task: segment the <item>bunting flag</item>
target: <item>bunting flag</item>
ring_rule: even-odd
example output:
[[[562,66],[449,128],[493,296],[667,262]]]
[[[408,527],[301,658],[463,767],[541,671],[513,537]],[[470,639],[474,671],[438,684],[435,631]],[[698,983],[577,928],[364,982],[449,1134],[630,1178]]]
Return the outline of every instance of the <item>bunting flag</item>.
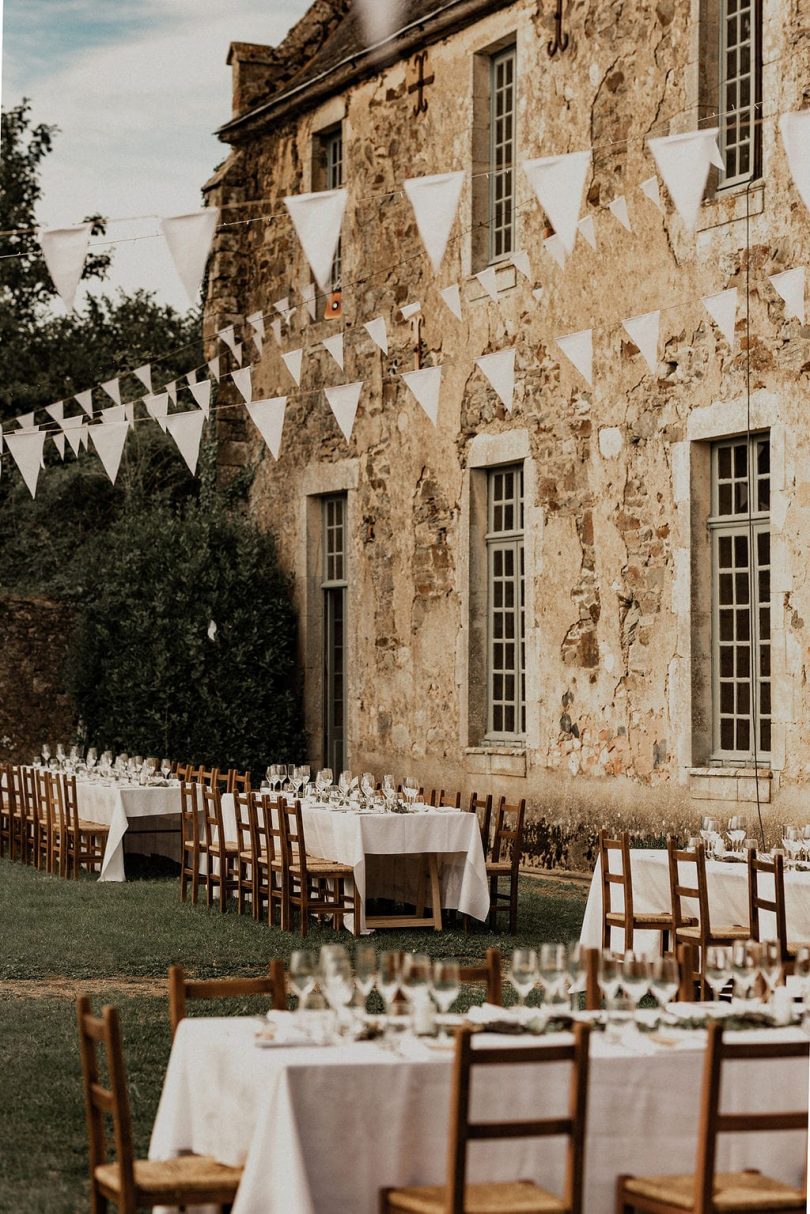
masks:
[[[731,288],[701,299],[710,315],[732,349],[735,344],[735,327],[738,304],[738,293],[737,288]]]
[[[282,360],[287,368],[296,385],[300,386],[301,381],[303,357],[303,349],[300,348],[289,352],[282,355]]]
[[[212,384],[210,380],[204,380],[188,386],[197,405],[207,419],[210,414],[210,404],[211,400]]]
[[[166,426],[169,433],[175,442],[192,475],[196,474],[202,430],[207,416],[199,410],[174,413],[166,417]]]
[[[290,306],[290,302],[288,296],[274,303],[274,308],[283,318],[285,324],[289,325],[296,308]]]
[[[544,290],[541,286],[541,288],[535,288],[532,292],[534,299],[539,303],[542,299],[544,294]]]
[[[45,410],[54,421],[61,422],[64,416],[64,402],[60,402],[47,406]]]
[[[246,317],[246,321],[250,324],[255,333],[259,334],[263,339],[266,335],[265,330],[265,324],[263,316],[261,312],[257,311]]]
[[[241,366],[243,362],[243,346],[241,342],[235,342],[233,349],[233,357],[238,366]]]
[[[192,386],[197,382],[197,373],[196,369],[195,369],[185,375],[186,382],[190,388]]]
[[[134,423],[135,417],[135,401],[131,401],[124,404],[125,418],[131,423]]]
[[[497,280],[497,273],[495,267],[489,266],[474,275],[485,291],[494,302],[498,302],[499,294]]]
[[[632,232],[632,228],[629,216],[626,199],[624,195],[619,195],[608,204],[608,209],[618,221],[627,231]]]
[[[403,319],[408,320],[421,311],[422,307],[421,302],[412,302],[401,307],[400,312]]]
[[[720,128],[709,128],[688,133],[648,139],[648,145],[662,179],[666,185],[673,203],[686,228],[691,231],[696,227],[701,203],[712,163],[723,170],[724,164],[718,150],[716,140]]]
[[[578,224],[578,229],[583,237],[593,250],[596,250],[597,246],[594,219],[590,214],[583,217]]]
[[[447,173],[404,180],[403,187],[413,209],[419,233],[435,274],[438,274],[457,212],[465,175],[463,171]]]
[[[75,398],[87,415],[92,418],[93,412],[92,390],[88,390],[83,392],[75,394]]]
[[[118,423],[127,419],[127,410],[125,404],[120,404],[101,411],[100,420],[102,424]]]
[[[342,371],[344,368],[344,338],[342,332],[332,337],[323,340],[322,344],[332,357]]]
[[[564,244],[558,234],[556,233],[545,239],[543,243],[546,250],[550,254],[561,269],[565,269],[567,256]]]
[[[805,267],[798,267],[769,277],[769,281],[786,305],[785,314],[786,319],[793,317],[797,318],[801,324],[805,325]]]
[[[359,401],[363,386],[362,381],[350,384],[324,389],[327,400],[338,424],[347,441],[350,442]]]
[[[140,381],[144,386],[149,394],[152,394],[153,389],[152,385],[151,368],[151,364],[147,364],[135,369],[133,373]]]
[[[36,497],[39,472],[43,465],[44,446],[47,435],[43,430],[27,430],[5,433],[5,443],[15,462],[32,497]]]
[[[88,450],[89,442],[89,435],[88,433],[90,426],[85,424],[79,429],[79,438],[81,446],[86,450]]]
[[[378,317],[364,324],[364,327],[375,344],[383,353],[387,355],[389,351],[388,343],[387,328],[384,317]]]
[[[640,189],[659,211],[663,212],[663,207],[660,194],[660,190],[657,177],[653,176],[640,183]]]
[[[164,393],[150,396],[144,399],[144,403],[147,411],[158,423],[163,431],[166,431],[166,419],[168,415],[169,407],[169,394],[165,391]]]
[[[57,292],[70,312],[74,307],[76,293],[83,272],[92,226],[89,222],[67,228],[40,230],[38,240],[50,275]]]
[[[341,189],[286,197],[284,201],[293,223],[297,235],[316,281],[324,293],[329,291],[331,284],[331,272],[340,236],[342,223],[348,195],[346,189]]]
[[[237,344],[234,325],[228,325],[217,333],[222,342],[235,354]]]
[[[650,371],[654,374],[657,369],[658,359],[657,354],[659,341],[660,323],[660,311],[653,311],[623,321],[623,327],[641,353]]]
[[[165,385],[165,391],[168,395],[173,405],[177,406],[177,386],[176,381],[173,381]]]
[[[525,278],[531,281],[533,277],[528,253],[525,251],[518,251],[512,255],[511,260],[517,271]]]
[[[799,194],[806,207],[810,210],[810,121],[810,111],[805,111],[783,114],[780,119],[780,130],[788,161],[791,176]]]
[[[264,400],[247,404],[247,410],[251,418],[271,452],[275,460],[278,461],[286,409],[287,397],[283,396]]]
[[[109,478],[114,485],[116,480],[129,428],[129,422],[124,420],[106,424],[97,424],[89,428],[94,447]]]
[[[512,411],[515,383],[515,348],[510,348],[477,358],[476,363],[508,411]]]
[[[462,310],[460,288],[458,284],[454,284],[446,288],[441,289],[440,294],[446,305],[456,318],[462,320]]]
[[[207,367],[210,375],[215,381],[219,382],[221,375],[221,360],[219,356],[215,356],[207,362]]]
[[[51,434],[52,440],[59,453],[61,459],[64,460],[65,456],[65,434],[62,432],[56,432]]]
[[[103,390],[114,402],[117,406],[121,404],[120,389],[118,377],[105,382],[100,385]]]
[[[38,430],[39,428],[35,423],[35,410],[24,414],[20,415],[15,419],[18,426],[21,430],[31,431],[32,430]]]
[[[78,457],[79,450],[85,425],[84,419],[81,414],[71,417],[63,418],[60,423],[74,456]]]
[[[271,321],[271,331],[278,346],[282,345],[282,322],[280,318],[277,318]]]
[[[591,150],[529,160],[523,162],[523,169],[556,234],[558,234],[567,253],[571,253],[574,247],[584,188],[591,161]]]
[[[219,220],[219,210],[215,206],[193,213],[161,219],[161,228],[179,276],[192,306],[196,306],[214,234]]]
[[[442,366],[436,366],[403,373],[402,378],[429,419],[435,426],[437,422],[442,374]]]
[[[317,309],[316,288],[314,283],[307,283],[301,290],[300,294],[306,306],[312,320],[317,319]]]
[[[251,372],[251,368],[248,366],[232,372],[231,377],[238,390],[246,403],[250,403],[252,399]]]
[[[592,386],[593,378],[592,366],[593,360],[593,349],[592,330],[588,329],[560,337],[556,339],[556,343],[562,350],[565,355],[590,386]]]

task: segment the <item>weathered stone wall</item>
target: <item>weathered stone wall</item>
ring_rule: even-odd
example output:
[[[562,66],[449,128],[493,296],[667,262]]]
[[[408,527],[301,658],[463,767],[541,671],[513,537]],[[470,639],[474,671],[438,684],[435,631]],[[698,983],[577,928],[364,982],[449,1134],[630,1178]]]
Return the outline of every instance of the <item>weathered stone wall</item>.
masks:
[[[46,741],[53,747],[57,742],[70,743],[75,735],[76,715],[63,683],[63,666],[71,623],[71,613],[63,604],[40,598],[0,595],[0,761],[29,762]]]
[[[527,796],[539,850],[575,862],[591,829],[608,822],[659,835],[710,810],[753,810],[757,790],[749,772],[710,770],[704,702],[708,683],[705,494],[710,440],[756,428],[770,429],[772,453],[774,743],[770,768],[758,782],[764,815],[803,814],[810,753],[806,623],[810,610],[805,554],[810,533],[810,437],[807,424],[810,329],[788,320],[766,277],[810,258],[810,230],[779,144],[776,115],[803,105],[809,38],[793,4],[765,3],[763,181],[750,190],[708,194],[695,235],[686,232],[665,198],[665,217],[634,188],[654,171],[644,139],[695,128],[700,111],[701,17],[699,0],[566,4],[570,48],[549,59],[549,6],[522,0],[429,47],[428,112],[414,118],[413,62],[402,62],[238,145],[210,191],[214,203],[263,198],[267,219],[222,234],[212,264],[205,322],[208,341],[222,325],[298,292],[310,277],[280,200],[312,186],[313,134],[342,117],[348,205],[343,238],[343,321],[312,321],[300,306],[283,348],[305,347],[305,380],[297,393],[270,338],[254,375],[255,398],[291,392],[280,461],[276,465],[225,389],[220,425],[222,475],[254,467],[250,509],[276,534],[283,563],[294,572],[302,620],[317,620],[306,494],[349,488],[349,761],[354,769],[417,771],[426,784]],[[634,231],[627,233],[604,208],[595,210],[598,252],[580,241],[563,273],[543,251],[544,216],[517,172],[519,247],[529,251],[537,281],[527,283],[508,265],[499,270],[500,299],[493,304],[473,276],[474,56],[513,34],[517,37],[519,94],[516,159],[594,146],[587,206],[599,208],[626,192]],[[487,746],[476,725],[472,689],[483,677],[470,612],[481,592],[471,522],[481,444],[506,452],[525,442],[527,489],[527,746]],[[440,277],[434,279],[401,188],[403,178],[455,168],[468,170],[461,208]],[[440,418],[434,430],[397,376],[417,360],[412,324],[399,320],[399,305],[422,301],[421,360],[444,365]],[[733,352],[710,322],[700,297],[745,283],[750,269],[750,347],[741,310]],[[474,357],[516,344],[518,392],[509,416],[474,366]],[[660,363],[653,376],[621,328],[621,319],[661,307]],[[346,444],[319,389],[360,378],[365,386],[352,442]],[[594,327],[595,387],[590,391],[554,345],[556,335]],[[361,326],[379,314],[389,319],[390,354],[383,358]],[[316,343],[342,326],[346,335],[345,375]],[[318,629],[303,627],[303,656],[311,681],[318,679]],[[465,320],[450,315],[437,288],[461,281]],[[314,760],[320,735],[318,686],[309,695]],[[749,348],[751,407],[746,399]]]

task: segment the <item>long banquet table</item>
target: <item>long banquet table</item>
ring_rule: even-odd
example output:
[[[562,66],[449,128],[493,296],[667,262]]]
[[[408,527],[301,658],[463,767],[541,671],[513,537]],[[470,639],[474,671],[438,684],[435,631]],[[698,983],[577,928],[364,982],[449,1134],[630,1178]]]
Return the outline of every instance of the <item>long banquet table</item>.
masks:
[[[713,924],[731,924],[748,925],[749,920],[747,864],[740,862],[707,861],[707,880],[710,918]],[[662,849],[632,849],[630,853],[634,909],[636,913],[667,913],[671,906],[667,851]],[[787,871],[785,875],[786,910],[789,940],[810,942],[810,871]],[[586,947],[601,948],[602,909],[601,864],[597,861],[586,906],[580,939]],[[636,932],[633,946],[640,951],[654,952],[661,946],[659,933]],[[775,928],[774,916],[764,911],[761,915],[762,938],[767,939]],[[613,885],[613,909],[622,909],[621,887]],[[622,938],[621,929],[613,929],[613,942]],[[766,878],[762,878],[763,894],[770,896]]]
[[[178,783],[162,786],[145,786],[120,784],[103,781],[77,780],[77,801],[79,817],[110,827],[99,880],[104,881],[121,882],[125,880],[124,857],[124,839],[132,820],[172,816],[178,824],[177,841],[179,836],[180,796]]]
[[[485,859],[476,814],[455,809],[428,810],[405,814],[360,813],[340,810],[304,800],[302,810],[307,853],[314,857],[336,860],[352,867],[356,888],[362,901],[363,929],[366,925],[366,898],[376,896],[411,902],[415,900],[423,857],[436,857],[442,908],[455,909],[484,922],[490,909]],[[235,811],[233,795],[224,795],[221,801],[226,836],[235,837]],[[431,902],[429,886],[426,901]]]
[[[451,1053],[430,1049],[414,1039],[403,1058],[372,1042],[334,1046],[261,1048],[254,1043],[257,1020],[245,1018],[184,1019],[175,1038],[150,1147],[150,1159],[169,1159],[186,1150],[213,1155],[222,1163],[245,1166],[232,1214],[378,1214],[378,1190],[385,1185],[436,1184],[444,1181],[451,1081]],[[605,1042],[601,1034],[592,1035],[584,1209],[590,1214],[613,1214],[616,1174],[690,1172],[694,1169],[705,1034],[691,1034],[686,1047],[656,1046],[640,1037],[638,1050]],[[536,1068],[498,1068],[475,1078],[472,1116],[510,1119],[565,1112],[569,1071],[565,1064],[545,1064],[542,1081]],[[730,1064],[724,1083],[724,1110],[806,1108],[808,1067],[787,1062]],[[557,1192],[563,1191],[563,1141],[518,1140],[472,1145],[470,1180],[531,1178]],[[802,1184],[806,1147],[801,1133],[724,1135],[719,1141],[718,1171],[756,1166],[788,1184]],[[505,1046],[526,1040],[483,1034],[476,1041]],[[804,1037],[798,1029],[770,1030],[768,1039]],[[738,1034],[753,1042],[761,1032]]]

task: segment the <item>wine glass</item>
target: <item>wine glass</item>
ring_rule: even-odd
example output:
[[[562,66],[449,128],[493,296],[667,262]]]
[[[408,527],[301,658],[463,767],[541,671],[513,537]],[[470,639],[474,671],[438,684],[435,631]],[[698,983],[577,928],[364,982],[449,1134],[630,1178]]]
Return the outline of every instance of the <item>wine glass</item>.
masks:
[[[85,760],[88,770],[94,768],[97,762],[97,752],[95,748],[89,748]]]
[[[732,971],[735,995],[744,1002],[750,999],[759,971],[759,947],[753,940],[745,941],[740,940],[734,943],[732,953]]]
[[[275,765],[276,771],[276,791],[280,793],[282,791],[288,775],[287,764],[279,764]]]
[[[410,775],[406,775],[403,784],[402,790],[409,803],[412,809],[418,795],[419,789],[419,784],[416,778]]]
[[[304,789],[310,780],[311,772],[311,768],[309,764],[304,764],[298,768],[301,791],[303,794]]]
[[[557,996],[562,996],[568,988],[568,959],[566,946],[561,944],[543,943],[540,948],[538,960],[538,975],[544,998],[544,1003],[553,1003],[557,1000]]]
[[[782,844],[788,858],[786,865],[787,868],[794,868],[802,845],[800,833],[796,827],[791,825],[787,825],[782,828]]]
[[[171,774],[171,761],[167,758],[163,758],[161,762],[161,773],[164,779],[168,781]]]
[[[759,970],[765,984],[765,1002],[769,1001],[782,976],[782,969],[781,950],[777,941],[767,941],[760,944],[759,955]]]
[[[376,984],[384,1002],[387,1014],[391,1016],[393,1004],[400,986],[401,972],[401,954],[397,951],[384,951],[379,955]]]
[[[296,950],[291,953],[288,971],[288,979],[291,990],[298,997],[298,1010],[302,1009],[310,993],[314,990],[316,979],[316,958],[310,951]]]
[[[345,1009],[349,1006],[354,995],[354,979],[351,964],[348,958],[332,957],[327,964],[324,982],[324,994],[332,1010],[340,1017]]]
[[[403,959],[402,972],[402,991],[412,1010],[419,1003],[423,1001],[429,996],[431,981],[431,961],[427,955],[416,953],[406,953]]]
[[[46,767],[48,765],[51,753],[50,747],[48,743],[44,743],[42,746],[42,755],[43,761]]]
[[[436,960],[433,965],[432,979],[430,988],[433,997],[441,1013],[445,1016],[449,1013],[450,1008],[459,996],[460,990],[460,974],[459,963],[455,960]],[[440,1038],[447,1038],[448,1034],[446,1022],[442,1022],[440,1026]]]
[[[732,957],[732,952],[729,946],[708,946],[706,952],[705,977],[706,983],[710,986],[715,1001],[719,1001],[721,994],[733,976]]]
[[[603,951],[600,956],[598,974],[598,984],[605,1000],[606,1010],[610,1011],[617,997],[622,977],[620,960],[609,952]]]
[[[679,972],[677,960],[670,956],[661,956],[653,959],[650,966],[650,991],[661,1009],[665,1008],[667,1003],[673,1000],[679,989]]]
[[[534,949],[518,948],[513,951],[508,978],[517,993],[519,1006],[525,1006],[526,1000],[538,980],[538,958]]]
[[[735,854],[739,853],[740,847],[746,836],[747,832],[747,825],[745,820],[742,815],[736,815],[729,818],[727,834]]]
[[[621,976],[621,987],[632,1002],[634,1011],[638,1010],[639,1005],[650,988],[650,967],[647,958],[631,951],[627,951],[622,961]]]
[[[377,955],[375,945],[365,942],[358,942],[355,948],[355,973],[356,983],[363,997],[365,1003],[368,999],[376,983],[377,971]]]
[[[66,758],[66,756],[63,744],[61,742],[57,744],[56,753],[56,758],[60,768],[64,766]]]
[[[373,799],[376,785],[374,775],[369,772],[363,772],[361,778],[361,790],[364,795],[367,804],[370,804]]]

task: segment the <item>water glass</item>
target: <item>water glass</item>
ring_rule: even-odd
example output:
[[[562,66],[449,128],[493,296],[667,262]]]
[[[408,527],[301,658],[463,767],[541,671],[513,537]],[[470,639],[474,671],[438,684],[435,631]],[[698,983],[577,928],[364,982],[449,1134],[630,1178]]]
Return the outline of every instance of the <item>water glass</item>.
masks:
[[[632,1003],[635,1011],[650,988],[651,975],[649,962],[645,956],[627,950],[622,963],[621,974],[621,987]]]
[[[508,979],[517,993],[519,1006],[525,1006],[526,1000],[538,981],[538,958],[534,949],[520,948],[513,950]]]
[[[675,998],[679,987],[679,972],[677,960],[669,956],[653,958],[650,968],[650,991],[661,1009],[665,1008],[667,1004]]]
[[[733,976],[732,951],[729,946],[709,946],[706,951],[705,974],[705,980],[710,987],[715,1001],[719,1000],[721,994]]]
[[[570,981],[568,971],[568,958],[566,945],[545,943],[541,945],[538,957],[538,975],[543,994],[543,1002],[551,1004],[566,996]]]
[[[315,955],[307,951],[299,950],[292,952],[288,969],[288,979],[291,990],[297,996],[299,1010],[303,1008],[308,997],[314,989],[316,980],[317,964]]]

